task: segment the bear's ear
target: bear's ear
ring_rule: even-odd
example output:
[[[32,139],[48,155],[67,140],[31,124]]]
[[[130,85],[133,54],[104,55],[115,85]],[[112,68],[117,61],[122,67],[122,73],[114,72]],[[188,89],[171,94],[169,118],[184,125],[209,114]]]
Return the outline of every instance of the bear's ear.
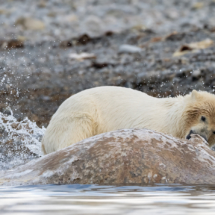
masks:
[[[199,93],[195,90],[193,90],[191,94],[191,98],[194,100],[195,100],[199,97]]]

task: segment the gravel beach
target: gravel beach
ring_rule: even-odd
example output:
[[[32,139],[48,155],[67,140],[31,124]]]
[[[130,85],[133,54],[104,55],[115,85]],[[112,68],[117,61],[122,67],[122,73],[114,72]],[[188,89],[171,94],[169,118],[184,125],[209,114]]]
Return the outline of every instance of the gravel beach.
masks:
[[[117,1],[87,0],[72,1],[66,0],[59,2],[54,0],[33,2],[25,0],[1,2],[0,9],[1,30],[0,35],[0,92],[1,98],[0,111],[6,114],[10,114],[10,107],[15,117],[20,120],[26,117],[35,122],[40,126],[47,126],[50,118],[64,100],[73,94],[92,87],[108,85],[122,86],[136,89],[157,97],[172,96],[189,93],[192,89],[203,90],[214,92],[215,86],[215,28],[214,24],[215,18],[215,1],[179,1],[157,0],[149,1],[131,0]]]

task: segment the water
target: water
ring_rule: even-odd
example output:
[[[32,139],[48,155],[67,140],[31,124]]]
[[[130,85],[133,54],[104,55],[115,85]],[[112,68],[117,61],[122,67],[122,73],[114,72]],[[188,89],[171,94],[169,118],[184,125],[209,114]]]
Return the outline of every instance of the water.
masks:
[[[19,122],[13,115],[13,113],[9,107],[10,114],[8,115],[0,112],[0,170],[4,170],[13,168],[19,165],[23,164],[32,159],[38,158],[38,157],[42,156],[41,147],[41,140],[43,135],[45,131],[45,128],[39,128],[36,123],[31,121],[27,118]]]
[[[0,214],[22,215],[35,214],[56,215],[65,214],[90,214],[94,215],[99,214],[105,215],[114,214],[127,214],[131,215],[135,214],[163,214],[167,215],[172,214],[202,214],[206,215],[215,213],[215,186],[183,186],[179,185],[167,186],[142,187],[136,186],[119,187],[109,186],[83,185],[48,185],[44,186],[32,186],[10,187],[0,187]]]
[[[47,215],[88,214],[93,215],[100,214],[104,215],[115,214],[127,214],[131,215],[136,214],[163,214],[165,215],[174,214],[215,214],[215,186],[191,186],[173,185],[169,186],[163,185],[139,187],[141,186],[126,186],[122,187],[112,186],[82,185],[46,185],[10,187],[0,186],[0,214],[21,215],[27,215],[42,214]],[[34,123],[27,119],[19,122],[13,117],[12,111],[10,116],[0,113],[0,170],[10,169],[27,162],[28,160],[35,159],[41,156],[41,138],[45,131],[45,128],[40,128]]]

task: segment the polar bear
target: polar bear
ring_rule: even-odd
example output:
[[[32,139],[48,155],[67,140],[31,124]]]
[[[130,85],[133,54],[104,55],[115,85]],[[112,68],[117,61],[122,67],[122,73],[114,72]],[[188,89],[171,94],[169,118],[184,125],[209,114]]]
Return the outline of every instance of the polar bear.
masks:
[[[145,128],[168,134],[180,138],[190,138],[192,134],[198,134],[208,141],[211,146],[215,143],[215,95],[205,92],[198,92],[193,90],[191,94],[170,98],[156,98],[139,91],[121,87],[107,86],[88,89],[76,94],[65,100],[53,116],[48,126],[42,141],[42,147],[45,154],[64,148],[72,144],[80,141],[86,138],[102,133],[119,129],[134,128]]]

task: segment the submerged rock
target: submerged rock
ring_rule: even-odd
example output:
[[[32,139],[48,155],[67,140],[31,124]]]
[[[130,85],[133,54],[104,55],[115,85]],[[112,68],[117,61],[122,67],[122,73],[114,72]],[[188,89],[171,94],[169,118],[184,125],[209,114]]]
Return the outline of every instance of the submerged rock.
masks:
[[[205,141],[200,136],[196,135],[188,141],[176,139],[170,136],[145,129],[125,129],[102,134],[86,139],[71,146],[30,162],[13,170],[7,171],[1,174],[0,180],[0,184],[9,185],[34,184],[75,184],[73,183],[86,184],[115,185],[144,185],[158,183],[172,183],[195,184],[214,184],[215,178],[215,153],[207,146]]]

